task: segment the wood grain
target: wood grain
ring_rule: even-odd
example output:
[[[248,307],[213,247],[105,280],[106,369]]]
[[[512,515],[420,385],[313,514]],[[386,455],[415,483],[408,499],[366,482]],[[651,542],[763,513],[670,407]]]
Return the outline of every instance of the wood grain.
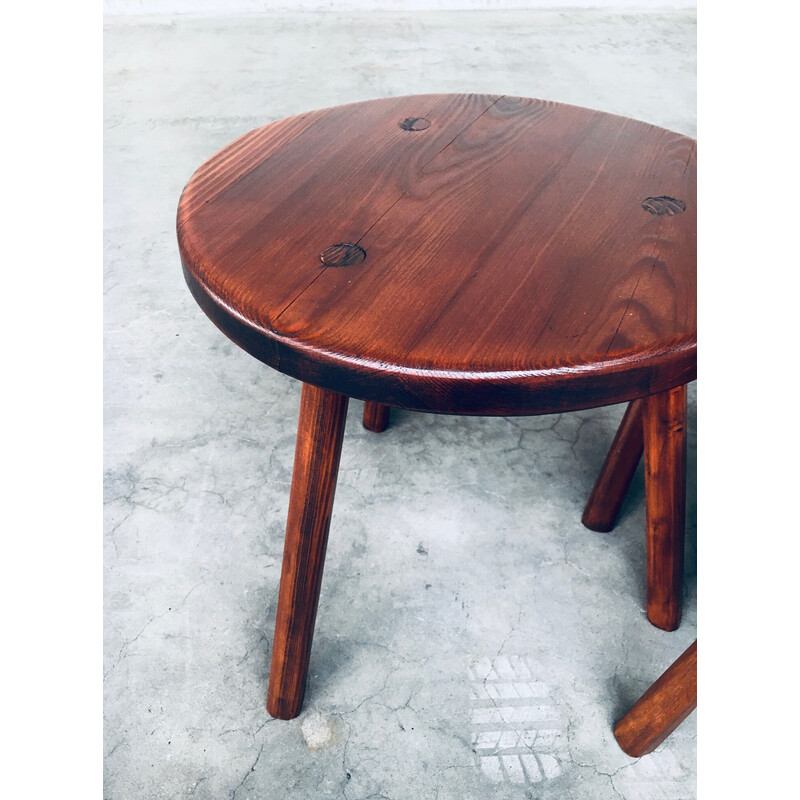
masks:
[[[363,425],[367,430],[378,433],[383,432],[388,426],[390,418],[390,407],[386,405],[367,401],[364,406],[363,417]]]
[[[272,656],[267,704],[267,710],[272,716],[282,719],[292,719],[300,712],[306,680],[334,497],[348,402],[346,396],[305,384],[302,390],[299,421]]]
[[[623,502],[643,452],[643,422],[642,413],[643,401],[635,400],[628,405],[605,461],[585,507],[582,519],[583,524],[589,529],[600,532],[607,532],[613,529]]]
[[[696,374],[696,165],[694,140],[647,124],[591,110],[530,99],[474,95],[425,95],[364,102],[315,112],[275,123],[241,138],[205,164],[186,186],[178,208],[178,237],[185,278],[202,308],[229,337],[262,361],[301,380],[358,398],[416,410],[474,414],[540,414],[621,402],[686,384]],[[319,254],[343,242],[358,245],[366,253],[362,262],[340,268],[321,265]],[[649,198],[669,198],[686,205],[681,213],[651,213],[641,205]],[[426,120],[428,127],[406,124],[410,120]]]
[[[647,617],[654,625],[665,630],[675,630],[680,624],[684,561],[685,518],[686,432],[687,393],[684,385],[671,390],[645,398],[643,402],[643,418],[646,508]]]
[[[653,751],[680,725],[697,706],[697,641],[695,641],[656,681],[617,724],[614,729],[614,734],[621,748],[630,756],[638,758]]]

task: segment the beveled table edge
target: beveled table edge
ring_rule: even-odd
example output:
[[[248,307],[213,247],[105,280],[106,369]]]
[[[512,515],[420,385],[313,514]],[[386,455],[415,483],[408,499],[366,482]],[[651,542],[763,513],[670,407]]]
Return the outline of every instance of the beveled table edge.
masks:
[[[184,277],[195,300],[205,313],[228,338],[257,359],[283,373],[302,381],[361,400],[371,401],[415,411],[462,415],[525,416],[564,412],[615,404],[658,393],[688,383],[696,378],[696,339],[631,356],[566,367],[508,371],[461,371],[411,368],[320,350],[272,330],[265,330],[208,290],[187,266],[181,249]]]
[[[505,416],[525,416],[564,412],[620,403],[668,390],[697,379],[697,344],[696,335],[660,348],[623,357],[578,365],[515,371],[458,371],[427,368],[411,368],[319,349],[266,328],[245,317],[209,289],[189,267],[182,241],[181,199],[202,163],[187,181],[178,204],[177,231],[184,276],[191,293],[204,312],[227,337],[258,360],[291,377],[362,400],[366,400],[415,411],[450,414]],[[612,112],[556,101],[544,101],[555,105],[592,111],[642,124],[697,142],[690,136],[644,121]],[[243,133],[242,137],[265,127],[316,112],[376,102],[368,99],[304,111],[274,120]],[[381,99],[408,99],[449,96],[471,96],[466,92],[391,95]],[[537,99],[499,93],[476,93],[498,99]],[[238,137],[205,160],[204,164],[242,138]]]

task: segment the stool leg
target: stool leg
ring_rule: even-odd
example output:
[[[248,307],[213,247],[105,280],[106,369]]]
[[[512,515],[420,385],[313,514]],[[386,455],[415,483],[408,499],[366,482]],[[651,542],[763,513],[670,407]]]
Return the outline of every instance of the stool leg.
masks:
[[[607,532],[613,529],[626,494],[643,452],[643,400],[634,400],[628,405],[611,447],[585,507],[582,518],[583,525],[597,532]]]
[[[367,430],[378,433],[383,432],[388,426],[390,414],[390,407],[376,402],[365,401],[363,416],[363,425]]]
[[[614,728],[614,734],[622,750],[630,756],[638,758],[653,751],[680,725],[697,706],[697,640],[662,674],[662,675],[642,696]]]
[[[304,692],[335,490],[348,402],[347,396],[304,384],[302,390],[298,431],[273,646],[267,704],[267,710],[274,718],[291,719],[299,715]]]
[[[675,630],[680,623],[684,554],[686,456],[686,425],[687,395],[686,386],[682,386],[644,399],[644,441],[646,500],[647,617],[656,627],[666,630]]]

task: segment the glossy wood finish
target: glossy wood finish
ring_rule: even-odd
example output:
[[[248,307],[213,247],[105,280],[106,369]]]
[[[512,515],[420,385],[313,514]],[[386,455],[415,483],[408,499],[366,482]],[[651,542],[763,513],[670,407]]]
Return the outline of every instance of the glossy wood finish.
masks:
[[[367,401],[364,406],[363,417],[363,426],[368,430],[378,433],[383,432],[388,426],[390,418],[390,407],[383,404]]]
[[[177,233],[185,279],[197,302],[227,336],[261,361],[304,382],[267,708],[275,717],[290,718],[299,713],[307,671],[348,397],[366,400],[364,424],[374,431],[386,427],[388,406],[455,414],[526,415],[567,411],[642,398],[648,479],[648,602],[654,624],[666,627],[679,619],[683,525],[678,485],[683,480],[673,400],[696,375],[696,168],[694,140],[651,125],[596,111],[532,99],[479,95],[421,95],[363,102],[299,115],[247,133],[202,164],[185,187],[178,206]],[[609,509],[622,497],[632,454],[624,442],[606,471]]]
[[[663,673],[663,674],[644,694],[614,728],[614,734],[621,748],[630,756],[638,758],[653,751],[680,725],[697,706],[697,640]]]
[[[695,232],[695,141],[642,122],[595,111],[532,99],[476,95],[425,95],[364,102],[300,115],[248,133],[203,164],[185,187],[178,209],[178,239],[187,282],[203,309],[227,335],[259,359],[294,377],[353,397],[417,410],[473,414],[541,414],[619,402],[670,389],[696,377]]]
[[[585,507],[582,519],[583,524],[589,529],[600,532],[607,532],[613,529],[626,494],[643,452],[643,426],[642,411],[643,401],[635,400],[629,404],[618,429],[608,454]]]
[[[267,709],[272,716],[290,720],[299,713],[304,691],[320,589],[348,403],[346,396],[305,384],[302,390],[298,430],[271,665]]]
[[[675,630],[680,623],[684,558],[687,393],[685,385],[644,399],[643,403],[643,417],[646,505],[647,617],[654,625],[665,630]]]

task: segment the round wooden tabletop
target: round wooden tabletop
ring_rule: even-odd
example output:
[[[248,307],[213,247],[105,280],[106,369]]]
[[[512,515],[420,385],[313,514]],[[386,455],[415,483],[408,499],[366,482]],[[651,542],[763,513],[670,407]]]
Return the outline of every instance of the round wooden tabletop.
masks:
[[[541,100],[485,95],[422,95],[368,101],[297,115],[246,133],[203,164],[186,185],[178,207],[178,239],[186,279],[200,306],[231,339],[260,360],[301,380],[354,397],[412,409],[469,414],[538,414],[615,403],[669,389],[694,379],[696,370],[696,142],[682,135],[619,116]]]

